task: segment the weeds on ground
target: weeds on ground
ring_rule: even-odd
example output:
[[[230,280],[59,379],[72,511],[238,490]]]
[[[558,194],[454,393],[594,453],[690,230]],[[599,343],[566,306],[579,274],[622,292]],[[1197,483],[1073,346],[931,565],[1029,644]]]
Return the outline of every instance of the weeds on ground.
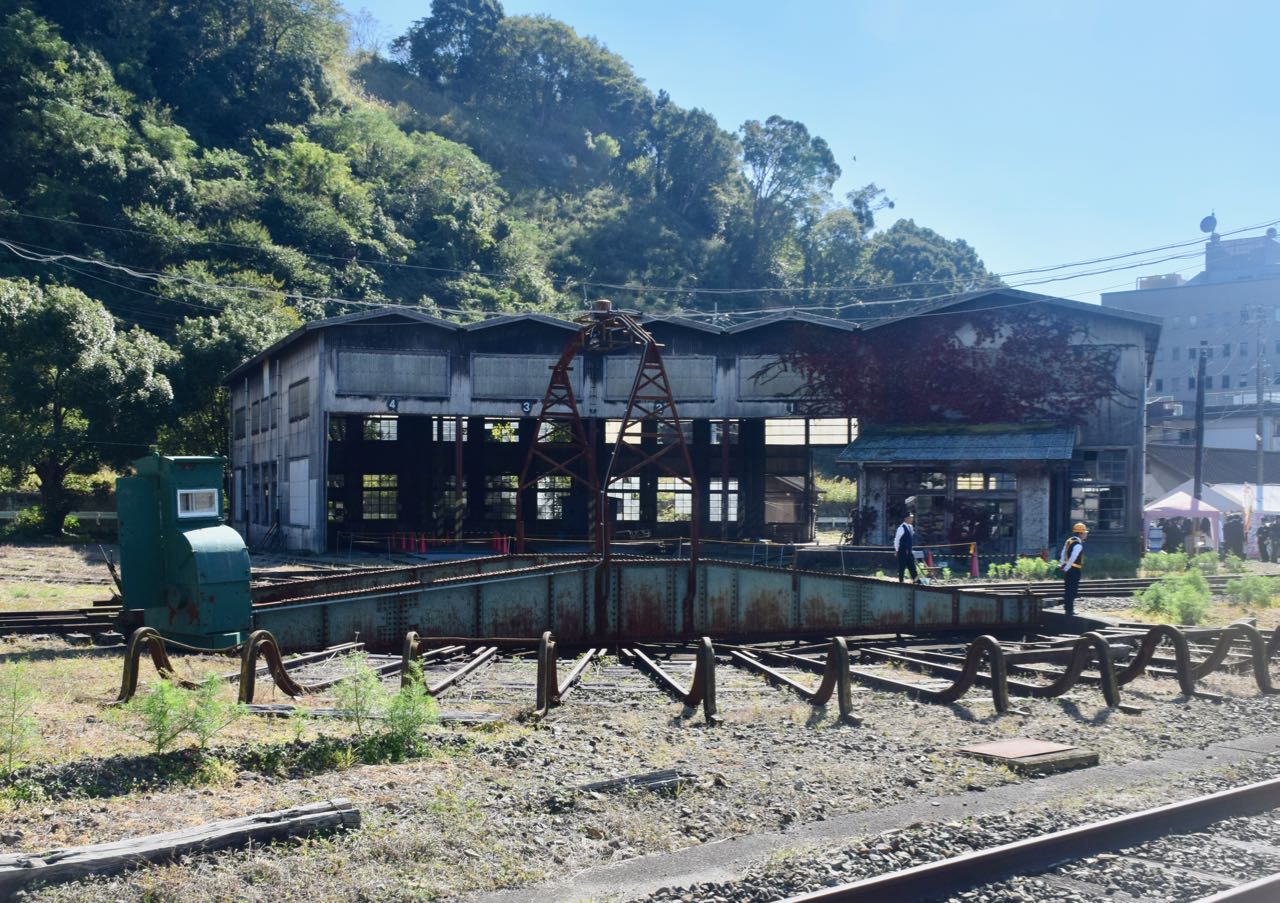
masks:
[[[32,681],[28,663],[19,661],[0,668],[0,775],[8,776],[25,761],[25,757],[35,748],[39,737],[38,725],[33,715],[37,694]]]
[[[1246,570],[1244,562],[1241,558],[1233,553],[1228,553],[1223,562],[1223,569],[1226,573],[1233,574],[1243,574]]]
[[[223,683],[215,676],[211,676],[194,690],[189,690],[163,679],[146,693],[135,697],[122,707],[109,710],[109,717],[118,728],[146,743],[157,756],[173,748],[184,734],[192,734],[198,748],[202,753],[206,752],[212,738],[239,718],[245,711],[244,707],[224,701],[217,696]]]
[[[378,674],[371,668],[364,654],[349,655],[344,666],[344,676],[334,688],[333,693],[337,709],[343,718],[352,722],[358,735],[364,737],[370,724],[385,712],[387,701],[386,694]]]
[[[1213,575],[1218,573],[1220,566],[1220,562],[1216,553],[1210,552],[1201,552],[1189,560],[1189,568],[1194,569],[1205,575]]]
[[[1137,595],[1142,610],[1175,620],[1178,624],[1191,625],[1198,624],[1203,620],[1208,609],[1211,595],[1208,584],[1200,570],[1193,569],[1181,574],[1171,574],[1165,576]]]
[[[1017,579],[1027,581],[1037,581],[1049,578],[1055,569],[1053,563],[1037,557],[1027,557],[1023,556],[1011,563],[992,563],[988,565],[987,573],[989,577],[1001,579]]]
[[[1188,564],[1187,554],[1180,552],[1160,552],[1147,553],[1143,558],[1141,564],[1142,572],[1151,576],[1186,571]]]
[[[1233,604],[1249,607],[1270,607],[1275,597],[1280,594],[1280,578],[1257,575],[1250,575],[1227,581],[1226,594]]]

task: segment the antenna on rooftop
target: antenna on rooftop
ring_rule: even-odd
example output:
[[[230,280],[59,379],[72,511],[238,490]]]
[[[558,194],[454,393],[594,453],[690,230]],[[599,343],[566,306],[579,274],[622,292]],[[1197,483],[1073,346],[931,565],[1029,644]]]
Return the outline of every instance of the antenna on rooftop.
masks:
[[[1201,220],[1199,226],[1201,232],[1208,233],[1212,233],[1216,230],[1217,222],[1215,212],[1210,212],[1212,213]]]

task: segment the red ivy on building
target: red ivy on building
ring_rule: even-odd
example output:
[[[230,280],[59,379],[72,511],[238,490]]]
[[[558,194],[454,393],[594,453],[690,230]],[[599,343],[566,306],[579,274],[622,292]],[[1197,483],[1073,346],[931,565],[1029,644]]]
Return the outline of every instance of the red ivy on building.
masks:
[[[856,333],[822,333],[783,357],[783,365],[806,376],[808,386],[795,396],[806,414],[855,417],[874,424],[920,424],[954,421],[960,423],[1014,423],[1050,420],[1080,424],[1096,412],[1099,401],[1122,393],[1115,377],[1120,347],[1090,343],[1087,328],[1077,317],[1041,306],[918,316]]]

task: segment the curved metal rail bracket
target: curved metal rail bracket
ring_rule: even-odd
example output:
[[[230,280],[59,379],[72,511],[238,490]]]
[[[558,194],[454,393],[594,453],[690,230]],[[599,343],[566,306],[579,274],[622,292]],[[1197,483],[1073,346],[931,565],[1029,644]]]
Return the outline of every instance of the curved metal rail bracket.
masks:
[[[773,683],[782,685],[792,690],[816,708],[825,706],[835,694],[838,700],[839,718],[842,722],[856,726],[863,722],[853,712],[851,697],[851,681],[849,655],[847,643],[843,637],[834,637],[831,642],[819,685],[816,689],[810,689],[762,663],[752,656],[737,650],[730,651],[731,659],[739,665],[764,676]]]
[[[161,678],[172,682],[187,689],[195,689],[197,684],[179,676],[176,672],[168,655],[166,646],[172,646],[178,650],[208,655],[234,655],[239,649],[239,645],[212,650],[195,647],[165,639],[156,629],[149,627],[140,627],[131,635],[125,656],[121,687],[118,696],[111,705],[119,705],[128,702],[137,692],[142,650],[146,647]]]
[[[1115,673],[1115,681],[1120,686],[1127,685],[1144,672],[1162,641],[1167,640],[1174,650],[1176,675],[1182,694],[1189,697],[1195,696],[1197,679],[1194,673],[1188,642],[1184,633],[1174,626],[1161,624],[1153,627],[1142,637],[1132,658],[1127,664]]]
[[[698,643],[693,681],[686,691],[655,662],[640,649],[634,648],[627,650],[628,654],[657,680],[661,686],[689,708],[702,706],[707,724],[719,724],[722,720],[718,713],[715,684],[715,671],[716,657],[711,639],[703,636]]]
[[[253,702],[256,686],[257,661],[260,654],[265,655],[269,671],[277,687],[286,695],[292,698],[296,698],[310,691],[305,686],[297,683],[289,674],[285,667],[279,645],[272,634],[263,628],[252,632],[241,645],[241,666],[239,686],[239,703],[246,704]]]
[[[1251,624],[1244,622],[1235,622],[1224,628],[1213,651],[1208,658],[1194,667],[1193,673],[1197,680],[1202,679],[1221,665],[1230,651],[1233,642],[1237,637],[1246,641],[1250,647],[1252,664],[1255,680],[1261,693],[1271,696],[1279,691],[1272,684],[1269,667],[1268,642],[1261,632]]]
[[[580,680],[588,665],[601,650],[593,648],[587,650],[575,663],[562,683],[558,678],[556,642],[549,630],[542,635],[538,653],[537,696],[535,708],[532,714],[534,718],[541,718],[548,714],[551,708],[561,705],[564,698]]]
[[[1048,684],[1044,685],[1029,684],[1025,689],[1026,694],[1034,698],[1051,698],[1063,695],[1077,683],[1085,669],[1095,659],[1101,678],[1100,682],[1105,700],[1109,708],[1116,708],[1121,706],[1119,683],[1115,674],[1110,644],[1100,633],[1091,631],[1077,638],[1072,648],[1072,658],[1064,672]]]

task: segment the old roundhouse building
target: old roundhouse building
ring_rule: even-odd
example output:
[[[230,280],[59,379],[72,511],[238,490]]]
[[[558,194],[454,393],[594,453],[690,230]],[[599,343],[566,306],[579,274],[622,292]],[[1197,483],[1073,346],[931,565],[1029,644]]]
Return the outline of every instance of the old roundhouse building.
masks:
[[[1055,540],[1073,519],[1090,521],[1099,551],[1137,552],[1141,532],[1144,388],[1160,329],[1155,318],[1010,290],[976,292],[943,306],[961,316],[967,305],[1047,303],[1087,321],[1090,340],[1119,348],[1117,397],[1099,404],[1096,417],[1082,428],[1051,424],[973,427],[925,424],[915,431],[889,431],[843,419],[811,419],[797,412],[800,375],[772,367],[783,353],[830,331],[874,330],[876,325],[790,312],[723,327],[671,316],[642,319],[661,347],[701,499],[692,504],[687,483],[649,467],[612,488],[609,514],[615,538],[686,536],[696,507],[704,540],[812,540],[815,503],[811,449],[839,445],[842,462],[853,465],[863,503],[878,507],[878,525],[867,540],[884,542],[888,525],[908,500],[919,512],[922,539],[978,541],[989,551],[1035,551]],[[225,379],[231,395],[232,522],[251,546],[315,552],[412,533],[415,543],[515,534],[517,485],[553,366],[578,325],[540,314],[509,315],[463,325],[397,306],[311,322],[238,367]],[[635,352],[579,356],[570,378],[601,469],[605,468],[640,360]],[[566,477],[548,476],[524,490],[524,531],[542,549],[583,547],[592,501]],[[650,429],[642,442],[654,449],[672,438]]]

